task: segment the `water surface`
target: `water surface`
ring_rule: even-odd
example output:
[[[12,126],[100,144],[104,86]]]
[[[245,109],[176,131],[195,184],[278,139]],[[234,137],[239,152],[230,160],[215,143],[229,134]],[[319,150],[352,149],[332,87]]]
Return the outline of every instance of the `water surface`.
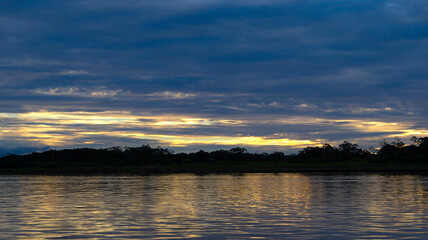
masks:
[[[210,175],[177,174],[158,176],[0,176],[0,239],[181,239],[185,238],[202,239],[248,239],[252,238],[285,239],[425,239],[428,235],[428,176],[414,175],[383,175],[379,174],[357,175],[312,175],[283,173],[279,174]]]

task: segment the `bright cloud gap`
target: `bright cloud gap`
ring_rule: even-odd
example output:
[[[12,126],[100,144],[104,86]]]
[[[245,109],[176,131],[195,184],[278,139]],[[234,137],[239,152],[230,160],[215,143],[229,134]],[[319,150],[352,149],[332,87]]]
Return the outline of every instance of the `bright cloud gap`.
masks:
[[[4,123],[0,128],[0,139],[16,139],[25,142],[37,143],[54,147],[69,146],[93,145],[99,143],[101,139],[113,138],[122,140],[125,146],[128,140],[154,141],[164,146],[179,147],[187,147],[205,145],[234,146],[251,146],[255,148],[274,147],[281,149],[296,149],[308,146],[318,146],[325,143],[337,144],[326,139],[316,138],[305,138],[296,134],[273,132],[263,136],[247,134],[228,134],[226,130],[243,127],[280,125],[291,130],[290,126],[309,125],[315,126],[321,129],[327,127],[333,127],[334,131],[348,131],[364,133],[377,133],[376,137],[363,137],[354,139],[360,141],[378,141],[383,138],[388,138],[396,136],[403,137],[418,136],[428,134],[427,129],[413,129],[411,123],[402,123],[349,119],[329,119],[306,117],[295,117],[266,120],[208,118],[193,116],[165,115],[152,116],[136,115],[126,111],[84,112],[61,112],[40,111],[24,113],[0,113],[0,117]],[[214,134],[206,135],[197,134],[199,129],[211,129],[214,133],[216,129],[223,129]],[[188,134],[191,129],[195,129],[194,133]],[[399,134],[388,134],[394,132]]]

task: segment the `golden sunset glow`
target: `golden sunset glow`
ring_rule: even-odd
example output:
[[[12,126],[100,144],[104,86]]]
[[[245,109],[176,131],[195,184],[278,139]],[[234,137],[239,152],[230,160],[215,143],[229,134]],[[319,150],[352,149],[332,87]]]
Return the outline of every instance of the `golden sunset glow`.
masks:
[[[398,136],[403,137],[428,134],[426,129],[412,129],[412,124],[408,123],[388,122],[348,119],[332,119],[301,117],[273,119],[268,120],[222,119],[208,118],[193,116],[165,115],[156,115],[152,116],[131,114],[131,112],[123,111],[87,112],[61,112],[39,111],[24,113],[1,113],[0,118],[13,124],[0,126],[0,139],[20,139],[40,143],[51,146],[56,146],[80,144],[93,144],[97,142],[95,138],[106,138],[110,137],[147,140],[154,140],[164,145],[180,147],[195,145],[224,145],[237,146],[241,145],[256,146],[275,146],[293,148],[302,148],[308,146],[318,146],[328,141],[318,138],[304,139],[297,137],[291,137],[278,133],[262,136],[234,134],[229,135],[222,132],[215,134],[205,135],[196,133],[190,134],[179,131],[203,127],[206,128],[250,126],[260,124],[278,125],[286,126],[291,125],[316,126],[335,126],[339,129],[367,133],[373,132],[384,133],[384,137]],[[165,133],[154,133],[149,129],[158,130],[173,130],[177,134]],[[372,140],[369,136],[358,140]],[[390,134],[392,132],[397,134]]]

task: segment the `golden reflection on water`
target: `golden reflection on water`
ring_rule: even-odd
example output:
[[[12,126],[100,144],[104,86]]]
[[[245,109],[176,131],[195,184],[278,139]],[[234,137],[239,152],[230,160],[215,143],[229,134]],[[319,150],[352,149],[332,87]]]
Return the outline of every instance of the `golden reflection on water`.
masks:
[[[91,178],[87,181],[79,180],[74,182],[72,186],[69,186],[69,178],[59,177],[41,176],[31,181],[31,185],[24,186],[20,195],[20,202],[23,203],[19,206],[22,218],[26,220],[26,224],[20,225],[19,232],[29,234],[17,239],[28,239],[28,235],[33,239],[43,239],[58,236],[58,230],[63,234],[72,234],[76,232],[84,232],[90,229],[96,229],[97,232],[106,232],[113,231],[113,222],[109,221],[93,221],[92,218],[101,219],[108,219],[109,215],[108,207],[106,205],[102,191],[81,191],[79,185],[86,185],[91,183]]]
[[[138,239],[142,238],[159,239],[207,238],[216,239],[255,239],[296,238],[303,239],[336,238],[358,238],[362,239],[381,238],[422,237],[427,232],[428,212],[428,177],[413,175],[325,175],[277,174],[209,175],[175,174],[159,176],[96,176],[92,177],[14,176],[0,176],[0,239],[47,239],[51,238],[76,239]]]

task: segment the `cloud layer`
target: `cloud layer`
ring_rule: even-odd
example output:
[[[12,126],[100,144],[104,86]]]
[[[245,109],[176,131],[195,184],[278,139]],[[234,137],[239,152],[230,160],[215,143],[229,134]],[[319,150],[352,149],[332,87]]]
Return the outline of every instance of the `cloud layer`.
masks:
[[[327,142],[334,144],[348,139],[364,146],[376,145],[383,137],[422,135],[427,134],[428,46],[428,8],[424,1],[293,1],[192,1],[188,0],[152,1],[75,0],[71,1],[1,1],[0,7],[0,140],[5,147],[64,147],[155,144],[182,150],[213,149],[238,145],[261,151],[294,151],[299,147]]]

